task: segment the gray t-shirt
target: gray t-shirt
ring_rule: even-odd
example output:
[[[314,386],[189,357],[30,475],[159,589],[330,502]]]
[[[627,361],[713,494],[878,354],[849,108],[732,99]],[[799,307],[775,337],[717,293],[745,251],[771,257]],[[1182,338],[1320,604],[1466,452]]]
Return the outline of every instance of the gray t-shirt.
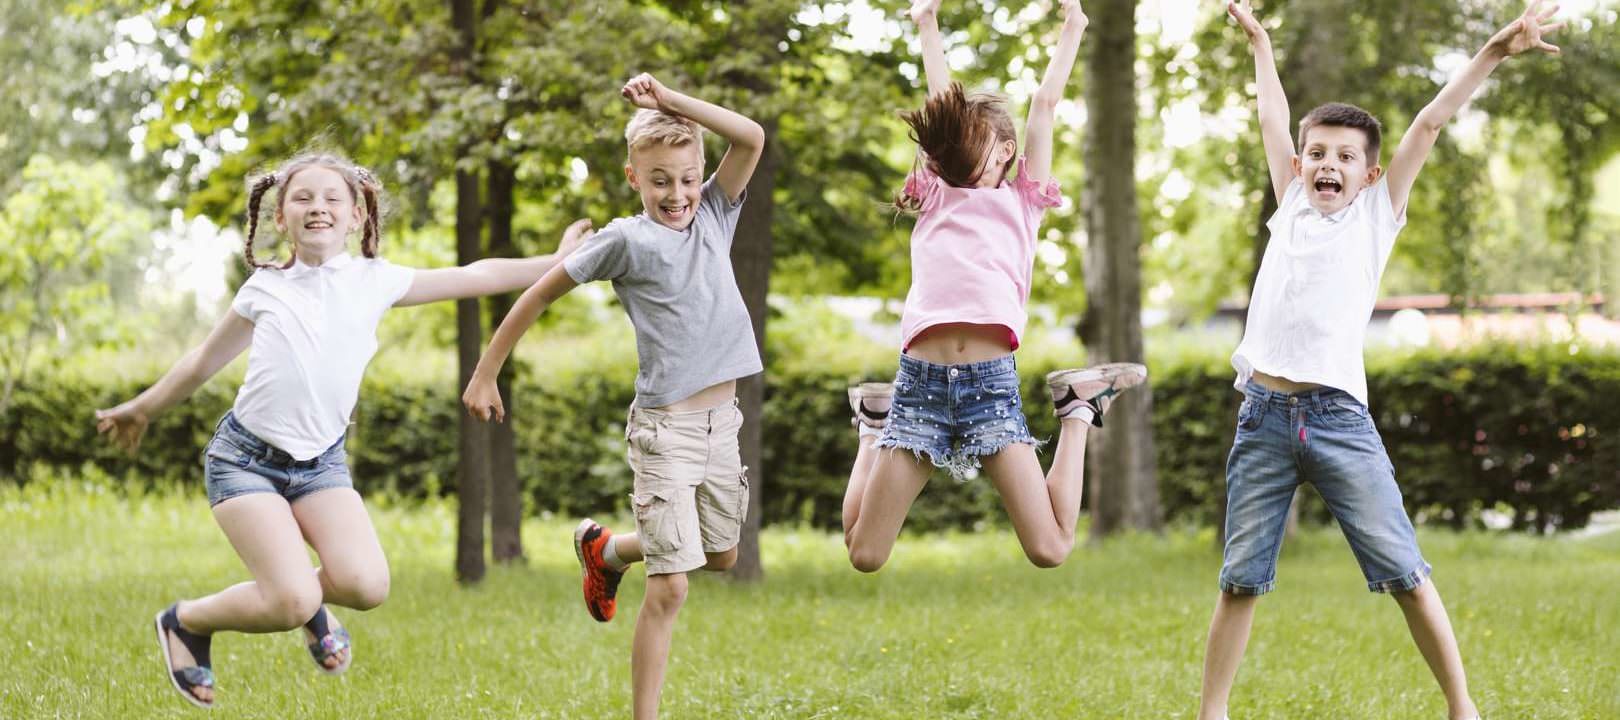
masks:
[[[638,407],[659,407],[678,402],[714,384],[752,375],[763,370],[750,319],[737,285],[729,254],[744,198],[733,204],[712,175],[703,185],[696,216],[684,232],[667,228],[643,214],[614,220],[567,258],[564,269],[577,284],[609,279],[635,330],[639,366],[636,385]]]

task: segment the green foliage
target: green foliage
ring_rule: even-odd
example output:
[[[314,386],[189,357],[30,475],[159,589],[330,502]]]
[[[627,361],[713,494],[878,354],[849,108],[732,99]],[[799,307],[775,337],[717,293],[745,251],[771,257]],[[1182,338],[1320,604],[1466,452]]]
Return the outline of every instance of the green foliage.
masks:
[[[1086,720],[1190,717],[1196,705],[1201,657],[1219,561],[1207,531],[1127,536],[1082,548],[1062,568],[1039,571],[1025,562],[1010,531],[902,538],[888,567],[876,576],[850,570],[839,535],[779,525],[764,532],[765,583],[735,583],[695,573],[674,644],[662,708],[667,717],[765,720],[1059,718]],[[643,571],[630,571],[620,589],[620,618],[603,626],[585,616],[570,539],[573,519],[531,520],[522,527],[528,565],[494,568],[476,589],[458,586],[450,572],[456,509],[443,501],[406,505],[367,499],[394,578],[389,602],[369,613],[335,609],[359,648],[352,671],[338,679],[314,671],[299,633],[219,634],[212,647],[222,712],[238,718],[469,718],[555,720],[630,716],[628,663],[636,609],[646,595]],[[149,625],[152,614],[180,597],[196,597],[248,578],[199,494],[115,492],[95,473],[70,473],[0,490],[0,519],[9,551],[0,555],[0,601],[9,619],[0,632],[0,717],[102,719],[197,717],[166,682]],[[1620,624],[1609,622],[1620,585],[1620,533],[1579,540],[1420,531],[1457,633],[1476,700],[1486,717],[1570,720],[1620,717],[1613,679],[1620,675]],[[1287,542],[1279,567],[1279,590],[1262,604],[1231,711],[1241,718],[1347,717],[1378,720],[1445,717],[1445,702],[1389,599],[1369,594],[1338,532],[1305,532]],[[619,529],[625,518],[597,518]]]
[[[26,376],[30,360],[40,353],[62,355],[111,340],[124,317],[117,306],[107,278],[127,278],[131,260],[145,244],[152,219],[125,197],[120,175],[105,163],[83,165],[38,154],[22,170],[19,188],[0,203],[0,288],[0,364],[0,415],[6,412],[16,384]]]
[[[1378,359],[1368,368],[1374,412],[1411,510],[1421,519],[1461,527],[1478,523],[1484,509],[1510,513],[1517,528],[1538,530],[1582,528],[1594,512],[1620,506],[1620,409],[1607,401],[1620,395],[1620,355],[1575,351],[1565,344],[1529,348],[1499,346]],[[612,334],[595,338],[551,338],[518,381],[509,421],[516,425],[519,469],[531,508],[571,515],[623,510],[631,479],[623,457],[624,413],[633,396],[634,357],[621,352],[628,337]],[[840,357],[814,351],[804,337],[834,337],[823,312],[789,309],[774,322],[786,331],[773,337],[771,379],[765,400],[763,498],[766,523],[804,522],[835,528],[856,445],[844,391],[852,382],[889,379],[893,360],[876,344]],[[234,385],[228,380],[213,381],[188,402],[155,419],[139,457],[126,460],[95,435],[87,411],[132,396],[142,384],[75,373],[37,376],[0,424],[0,472],[25,480],[36,467],[97,467],[135,482],[194,483],[201,481],[198,455],[219,416],[229,407]],[[423,373],[417,361],[384,360],[366,378],[348,446],[357,484],[366,493],[415,497],[444,495],[455,490],[455,425],[461,409],[446,371]],[[1153,363],[1153,378],[1160,491],[1168,518],[1203,525],[1215,523],[1223,507],[1224,469],[1238,402],[1224,358],[1197,353]],[[916,530],[1003,523],[999,500],[985,477],[960,484],[941,479],[922,495],[907,524]],[[1032,347],[1020,367],[1034,436],[1055,441],[1057,423],[1044,409],[1043,373],[1079,360]],[[846,334],[836,346],[861,347]]]

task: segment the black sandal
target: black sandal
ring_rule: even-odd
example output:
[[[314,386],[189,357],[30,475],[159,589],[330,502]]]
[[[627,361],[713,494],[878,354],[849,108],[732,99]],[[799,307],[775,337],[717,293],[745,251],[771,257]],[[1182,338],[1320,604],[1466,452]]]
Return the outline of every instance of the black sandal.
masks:
[[[158,614],[155,618],[156,637],[161,648],[166,670],[172,685],[187,701],[198,707],[208,709],[214,706],[214,700],[202,701],[191,691],[195,688],[203,687],[212,691],[215,687],[215,679],[211,669],[210,653],[211,635],[196,634],[185,630],[179,623],[176,603]],[[174,670],[169,641],[170,634],[180,641],[194,659],[195,665]]]
[[[330,614],[324,604],[313,617],[304,625],[318,640],[308,644],[308,650],[319,670],[325,674],[338,675],[346,671],[352,662],[353,657],[351,636],[346,629],[341,627],[334,631],[330,629],[328,619]],[[350,650],[349,656],[334,668],[325,666],[325,661],[346,649]]]

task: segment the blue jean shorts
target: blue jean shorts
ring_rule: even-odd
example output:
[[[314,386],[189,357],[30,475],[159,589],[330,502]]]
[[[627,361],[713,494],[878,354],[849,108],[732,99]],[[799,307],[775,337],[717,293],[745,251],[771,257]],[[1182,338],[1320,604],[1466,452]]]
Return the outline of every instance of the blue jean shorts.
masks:
[[[300,461],[257,437],[241,425],[230,411],[219,422],[213,436],[204,451],[206,489],[211,506],[238,496],[254,493],[274,493],[283,497],[290,503],[318,491],[334,488],[353,488],[352,477],[346,462],[347,456],[341,438],[315,458]]]
[[[1022,409],[1020,387],[1013,355],[973,364],[938,365],[902,354],[894,384],[893,403],[889,423],[874,446],[881,448],[903,448],[928,457],[935,466],[946,469],[959,480],[972,476],[980,464],[980,458],[1000,452],[1012,443],[1039,444],[1030,433]]]
[[[1406,592],[1420,587],[1432,571],[1419,552],[1412,523],[1405,510],[1390,459],[1366,407],[1346,392],[1327,388],[1292,394],[1273,391],[1250,381],[1239,414],[1236,435],[1227,466],[1227,537],[1219,580],[1221,591],[1254,596],[1272,590],[1289,507],[1297,486],[1307,481],[1316,488],[1343,532],[1372,592]]]

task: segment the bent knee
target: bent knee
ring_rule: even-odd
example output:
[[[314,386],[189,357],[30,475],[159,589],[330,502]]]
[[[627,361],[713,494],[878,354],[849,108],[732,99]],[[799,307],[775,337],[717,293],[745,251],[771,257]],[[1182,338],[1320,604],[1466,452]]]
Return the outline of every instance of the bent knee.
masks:
[[[322,602],[322,594],[319,586],[314,583],[306,587],[281,589],[271,592],[267,598],[267,621],[280,630],[291,630],[301,627],[319,612]]]
[[[358,610],[369,610],[379,606],[388,598],[391,587],[391,580],[388,571],[358,573],[341,576],[333,576],[329,578],[335,596],[329,599],[346,607]]]
[[[855,569],[864,573],[873,573],[882,568],[888,559],[888,553],[852,546],[849,553],[850,562]]]
[[[1063,564],[1072,551],[1073,547],[1073,541],[1055,538],[1025,546],[1026,555],[1032,564],[1040,568],[1047,569],[1058,567]]]
[[[722,552],[716,552],[706,553],[707,561],[703,569],[713,571],[723,571],[728,570],[735,566],[738,558],[738,551],[735,546],[732,548]]]

